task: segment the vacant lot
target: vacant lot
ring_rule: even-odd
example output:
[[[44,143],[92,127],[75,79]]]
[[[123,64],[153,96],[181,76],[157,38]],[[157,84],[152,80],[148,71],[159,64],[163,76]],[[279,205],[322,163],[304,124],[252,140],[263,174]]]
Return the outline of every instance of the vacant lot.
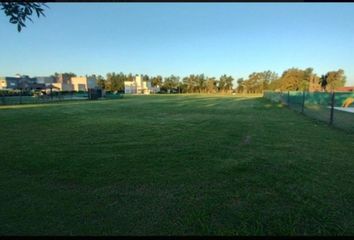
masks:
[[[354,234],[354,134],[335,129],[260,98],[244,98],[196,95],[192,96],[128,96],[119,100],[70,102],[57,104],[12,106],[0,107],[1,130],[0,135],[0,235],[6,235],[161,235],[214,235],[262,235],[266,234],[291,235]]]

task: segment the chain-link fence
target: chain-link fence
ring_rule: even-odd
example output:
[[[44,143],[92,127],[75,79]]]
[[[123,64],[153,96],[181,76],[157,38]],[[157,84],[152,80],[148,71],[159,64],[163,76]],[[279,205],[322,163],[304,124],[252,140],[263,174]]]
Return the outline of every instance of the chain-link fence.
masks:
[[[295,91],[281,92],[265,91],[263,96],[268,99],[274,102],[278,102],[288,106],[290,108],[303,114],[318,120],[326,122],[330,125],[350,131],[354,131],[354,93],[352,92],[305,92]]]
[[[124,94],[120,93],[113,93],[109,92],[104,94],[101,92],[93,91],[95,92],[53,92],[50,94],[38,94],[31,92],[23,92],[14,90],[10,91],[0,91],[0,105],[6,105],[29,104],[37,104],[44,103],[59,102],[67,100],[83,100],[92,99],[90,100],[97,99],[118,99],[123,98]]]

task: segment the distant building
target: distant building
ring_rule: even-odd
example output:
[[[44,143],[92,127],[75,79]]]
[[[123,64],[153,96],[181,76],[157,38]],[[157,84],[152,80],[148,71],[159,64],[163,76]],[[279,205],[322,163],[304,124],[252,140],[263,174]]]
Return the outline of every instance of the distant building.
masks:
[[[50,87],[54,88],[54,90],[59,91],[87,91],[91,88],[97,88],[96,79],[95,77],[68,77],[60,73],[56,78],[54,77],[40,76],[32,78],[26,75],[17,75],[14,77],[0,77],[0,89],[8,90],[13,89],[42,89]]]
[[[51,85],[51,84],[55,83],[55,78],[51,76],[47,77],[48,76],[42,76],[38,77],[33,77],[36,79],[36,83],[39,84]]]
[[[88,89],[93,88],[97,88],[96,79],[95,77],[81,77],[83,76],[78,77],[64,78],[63,75],[59,74],[59,78],[58,76],[56,83],[51,84],[59,90],[57,91],[88,91]]]
[[[70,76],[62,74],[58,74],[58,76],[57,76],[55,81],[56,83],[71,84],[71,80]]]
[[[29,76],[25,75],[18,75],[17,73],[16,77],[0,77],[0,89],[9,89],[7,90],[14,89],[32,89],[34,84],[36,83],[36,79],[34,78],[30,78]]]
[[[58,91],[73,91],[73,87],[72,84],[68,83],[61,83],[55,82],[57,83],[53,83],[52,86],[54,86],[57,90]]]
[[[346,86],[344,87],[340,87],[335,89],[335,91],[340,92],[354,92],[354,86]]]
[[[142,76],[140,75],[136,75],[133,81],[124,81],[124,92],[128,94],[149,94],[152,92],[156,92],[156,88],[153,88],[151,85],[151,81],[144,81]]]
[[[92,77],[72,77],[71,79],[71,83],[74,91],[88,91],[88,89],[98,88],[97,87],[96,78],[91,76]]]

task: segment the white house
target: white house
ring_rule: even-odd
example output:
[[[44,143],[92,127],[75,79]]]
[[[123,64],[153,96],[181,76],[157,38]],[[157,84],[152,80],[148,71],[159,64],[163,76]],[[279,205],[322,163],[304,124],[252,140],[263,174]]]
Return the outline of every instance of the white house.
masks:
[[[141,75],[136,75],[133,81],[124,81],[125,93],[130,94],[149,94],[152,92],[154,92],[154,88],[151,85],[151,81],[144,81]]]

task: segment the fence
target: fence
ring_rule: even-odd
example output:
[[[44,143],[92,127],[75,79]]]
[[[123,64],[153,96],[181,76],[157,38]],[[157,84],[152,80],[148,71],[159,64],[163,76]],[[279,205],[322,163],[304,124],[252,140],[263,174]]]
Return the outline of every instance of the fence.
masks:
[[[278,102],[283,104],[294,110],[304,114],[305,115],[318,120],[326,122],[330,125],[350,131],[354,133],[354,102],[348,107],[344,108],[343,106],[345,101],[350,98],[354,98],[354,92],[335,92],[331,93],[325,92],[305,92],[295,91],[281,92],[265,91],[263,97],[268,99],[274,102]]]
[[[37,104],[44,103],[59,102],[67,100],[79,100],[96,99],[100,98],[96,96],[94,97],[88,92],[53,92],[52,96],[51,94],[45,95],[39,95],[31,94],[23,95],[19,93],[15,93],[17,94],[12,96],[4,95],[0,90],[0,105],[6,105],[29,104]],[[104,95],[104,99],[118,99],[124,96],[121,94],[117,94],[109,93]]]
[[[43,103],[58,102],[66,100],[75,100],[88,99],[88,94],[86,93],[68,93],[54,92],[53,94],[41,95],[30,94],[28,95],[20,95],[10,96],[4,95],[0,93],[0,105],[6,105],[27,104],[36,104]]]

